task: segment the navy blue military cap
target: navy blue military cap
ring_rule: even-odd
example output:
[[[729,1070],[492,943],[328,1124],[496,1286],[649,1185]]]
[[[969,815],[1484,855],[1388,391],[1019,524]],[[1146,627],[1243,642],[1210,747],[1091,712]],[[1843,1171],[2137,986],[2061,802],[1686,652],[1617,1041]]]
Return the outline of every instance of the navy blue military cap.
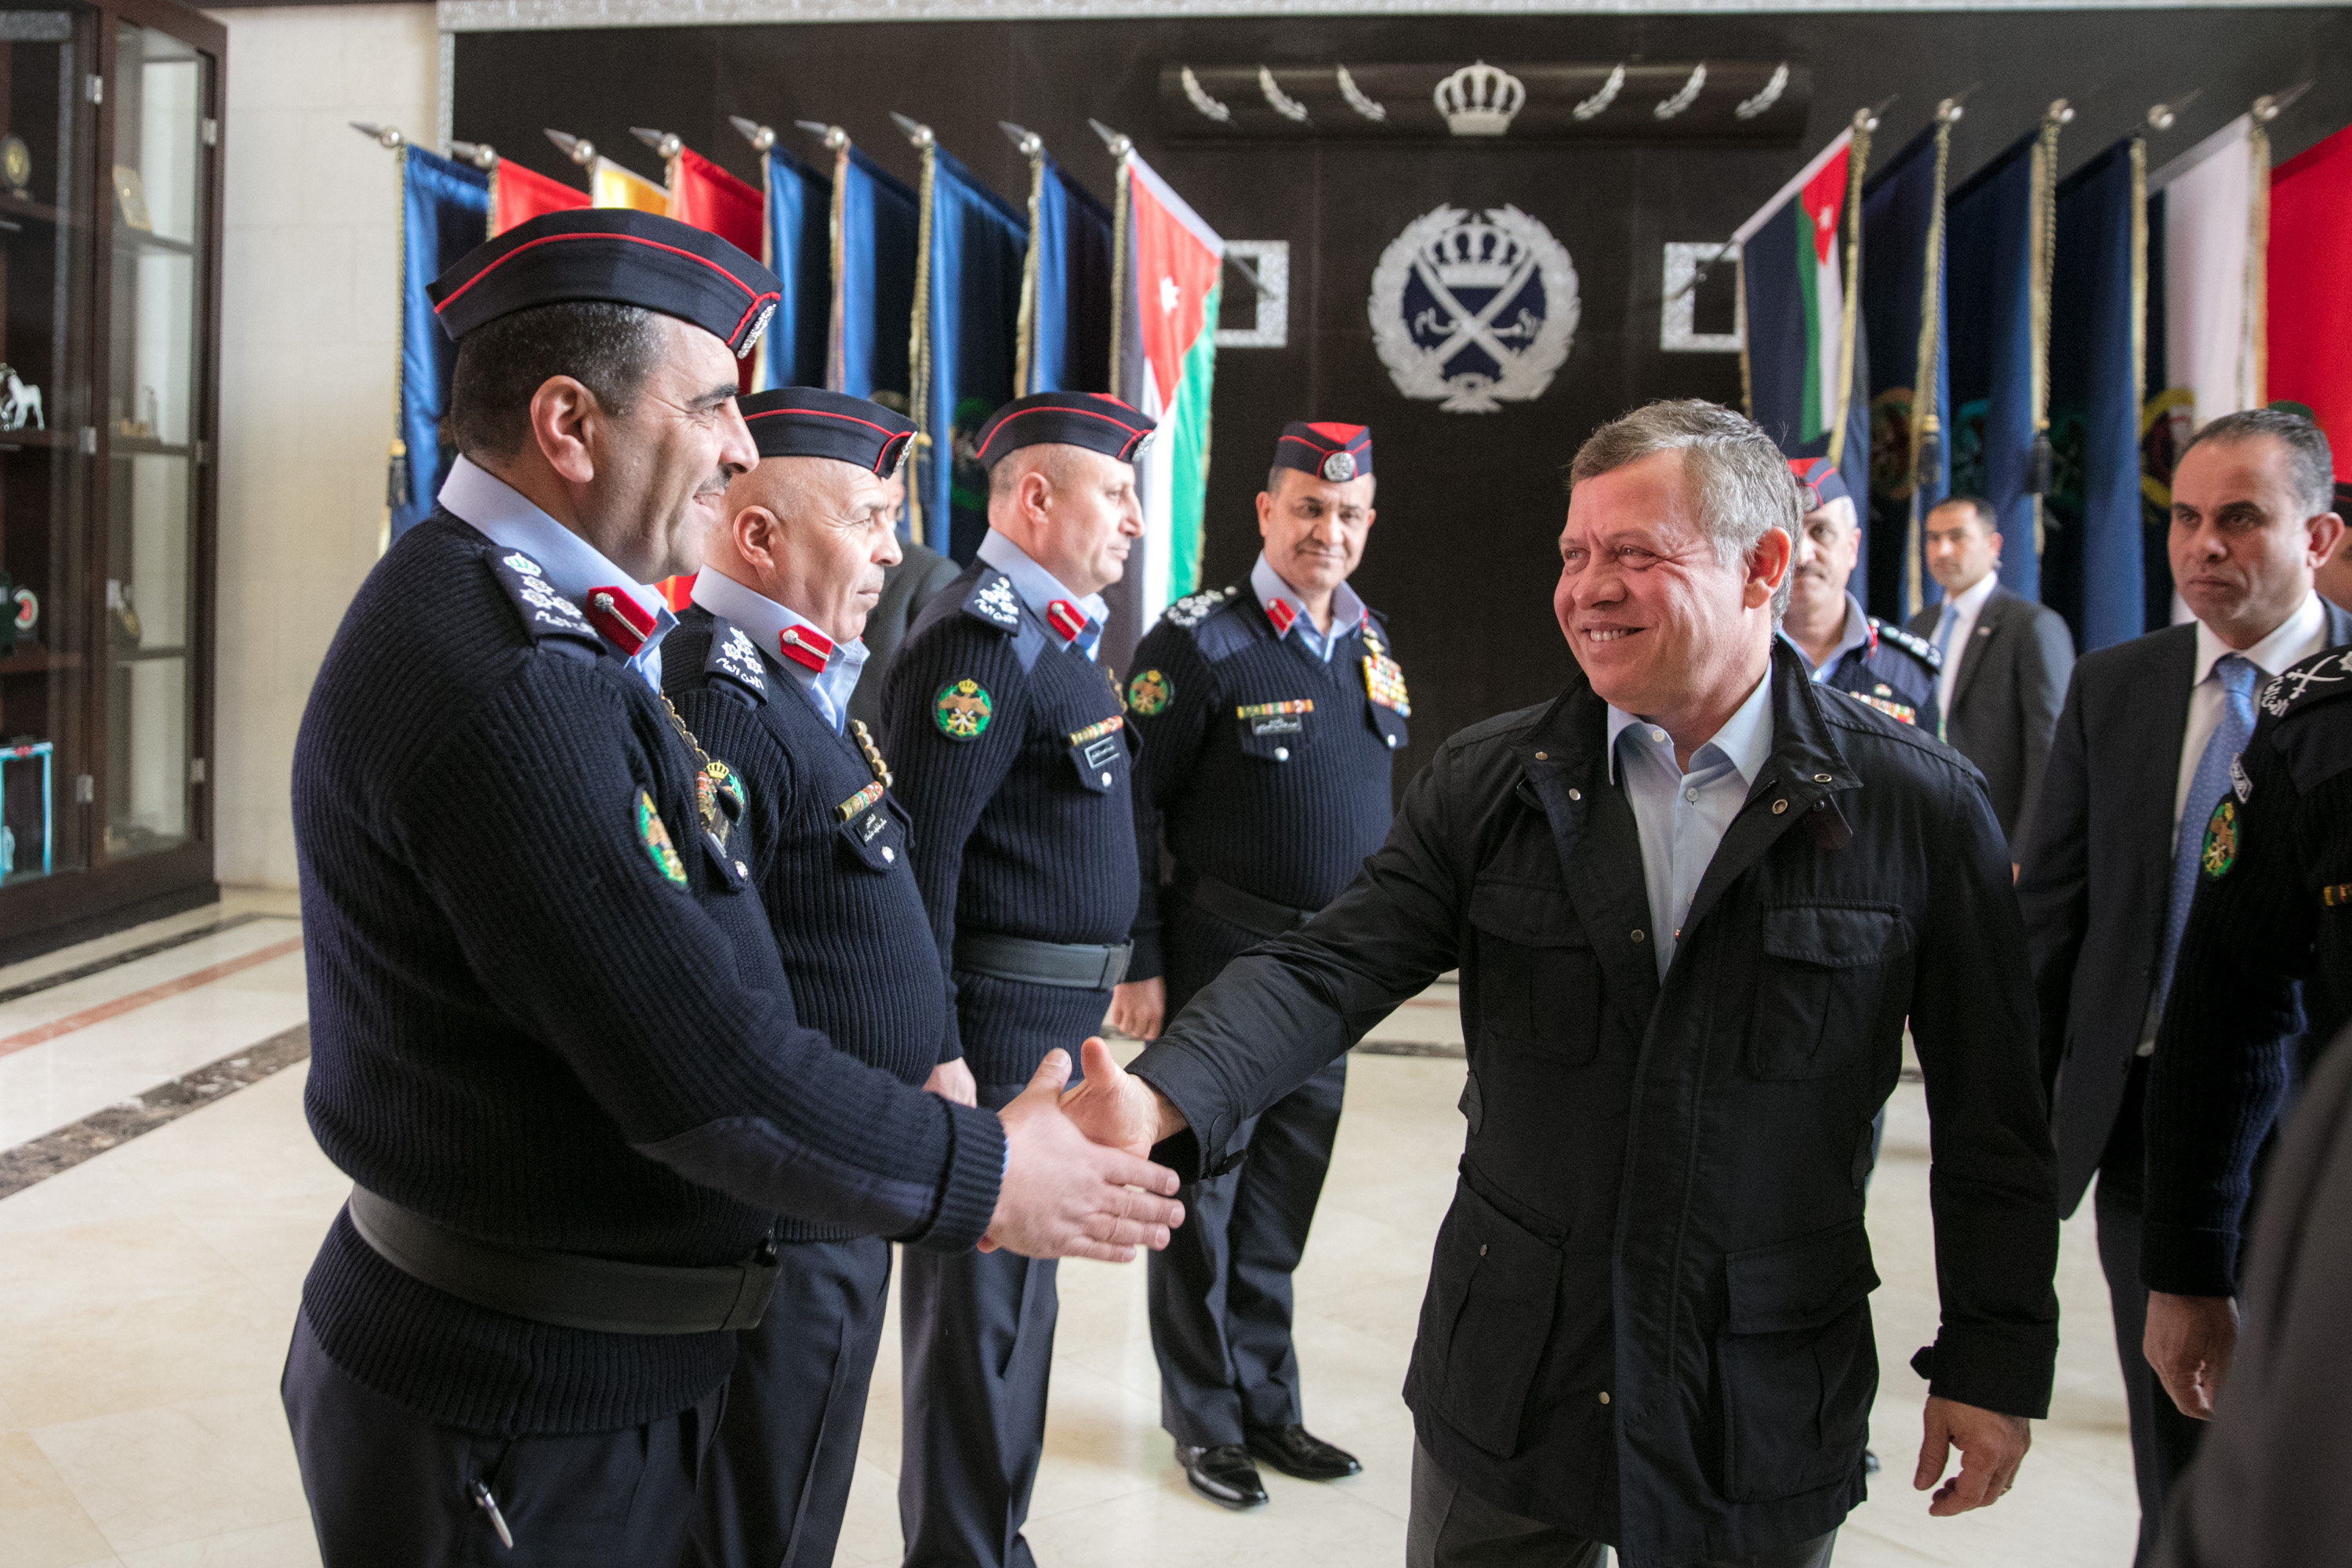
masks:
[[[1836,464],[1826,456],[1787,459],[1799,488],[1805,512],[1810,514],[1838,500],[1851,500],[1851,494]]]
[[[1130,463],[1143,452],[1156,422],[1115,397],[1093,393],[1046,393],[1017,399],[1001,407],[982,429],[977,443],[978,461],[989,468],[1011,451],[1032,445],[1060,444],[1080,447]]]
[[[781,300],[779,279],[765,267],[720,237],[662,216],[625,209],[573,209],[546,214],[513,227],[469,253],[428,286],[437,319],[452,340],[504,315],[538,306],[577,301],[600,301],[636,307],[679,318],[720,338],[740,359],[752,350]]]
[[[911,420],[865,399],[820,388],[794,386],[759,393],[739,399],[739,407],[762,458],[820,457],[852,463],[886,478],[896,474],[905,460],[916,426]]]
[[[1297,469],[1333,483],[1342,483],[1373,474],[1370,432],[1368,426],[1324,422],[1293,422],[1286,426],[1276,444],[1274,467]]]

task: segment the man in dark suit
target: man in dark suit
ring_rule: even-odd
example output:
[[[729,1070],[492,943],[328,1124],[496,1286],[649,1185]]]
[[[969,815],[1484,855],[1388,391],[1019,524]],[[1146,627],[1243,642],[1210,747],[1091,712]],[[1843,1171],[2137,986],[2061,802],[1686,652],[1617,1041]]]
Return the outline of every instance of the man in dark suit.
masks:
[[[2045,1078],[2052,1083],[2061,1210],[2071,1213],[2097,1174],[2095,1210],[2130,1415],[2142,1519],[2137,1562],[2150,1555],[2168,1487],[2193,1453],[2199,1426],[2162,1393],[2142,1351],[2147,1300],[2140,1267],[2144,1173],[2143,1109],[2147,1062],[2189,902],[2203,826],[2229,784],[2231,764],[2252,733],[2257,685],[2321,648],[2352,639],[2352,616],[2318,598],[2312,580],[2335,535],[2279,498],[2293,494],[2295,454],[2313,431],[2309,421],[2277,410],[2224,416],[2200,431],[2176,467],[2168,552],[2174,581],[2197,620],[2089,654],[2076,665],[2054,739],[2017,888],[2033,954]]]
[[[2061,616],[2000,585],[1996,571],[2002,544],[1995,512],[1980,499],[1957,495],[1931,509],[1923,524],[1926,563],[1945,595],[1942,605],[1924,607],[1909,623],[1912,633],[1929,639],[1943,656],[1937,692],[1943,739],[1977,764],[2012,854],[2029,835],[2048,759],[2051,739],[2075,654],[2070,632]]]
[[[901,543],[902,560],[887,568],[881,596],[869,615],[862,637],[867,654],[867,661],[847,704],[847,715],[878,734],[881,728],[881,689],[897,650],[914,619],[929,600],[955,580],[961,569],[956,562],[910,540]],[[904,480],[893,479],[892,483],[903,506]]]

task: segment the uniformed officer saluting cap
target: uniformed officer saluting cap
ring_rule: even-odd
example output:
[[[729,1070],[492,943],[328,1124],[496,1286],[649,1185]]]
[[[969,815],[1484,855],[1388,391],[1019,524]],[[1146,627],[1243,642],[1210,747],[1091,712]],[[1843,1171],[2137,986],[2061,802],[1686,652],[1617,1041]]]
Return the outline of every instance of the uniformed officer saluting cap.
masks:
[[[910,420],[867,400],[820,388],[793,386],[751,395],[738,403],[761,458],[817,457],[849,462],[887,479],[897,475],[907,458],[917,426]]]
[[[1273,467],[1297,469],[1332,483],[1344,483],[1373,474],[1370,431],[1368,426],[1323,422],[1293,422],[1286,426],[1277,441]]]
[[[977,443],[977,457],[983,467],[992,468],[1010,452],[1024,447],[1047,444],[1071,445],[1101,453],[1122,462],[1133,462],[1146,450],[1156,422],[1114,396],[1087,393],[1047,393],[1014,400],[1000,408],[982,428]]]
[[[739,359],[751,353],[781,300],[780,280],[770,269],[725,240],[663,216],[623,209],[576,209],[544,215],[518,226],[469,253],[427,287],[436,318],[453,341],[504,315],[539,306],[572,301],[601,301],[646,309],[679,318],[719,337]]]

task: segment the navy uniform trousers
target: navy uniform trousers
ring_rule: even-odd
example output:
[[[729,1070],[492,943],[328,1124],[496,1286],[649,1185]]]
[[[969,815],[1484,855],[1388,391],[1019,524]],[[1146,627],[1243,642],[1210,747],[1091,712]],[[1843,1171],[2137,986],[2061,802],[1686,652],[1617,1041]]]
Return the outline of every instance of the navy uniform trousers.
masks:
[[[778,1288],[760,1325],[742,1333],[719,1439],[704,1461],[688,1563],[696,1568],[824,1568],[833,1561],[849,1495],[871,1377],[883,1328],[891,1264],[889,1245],[877,1237],[786,1243],[780,1249]]]
[[[1195,1447],[1241,1444],[1249,1429],[1286,1427],[1303,1421],[1297,1361],[1292,1339],[1293,1280],[1326,1177],[1344,1097],[1348,1058],[1343,1055],[1239,1130],[1233,1143],[1248,1151],[1239,1165],[1221,1175],[1184,1185],[1178,1194],[1187,1217],[1164,1251],[1150,1253],[1147,1261],[1150,1330],[1160,1374],[1162,1425],[1177,1443]],[[1162,889],[1168,1018],[1230,962],[1264,939],[1186,903],[1171,889]]]

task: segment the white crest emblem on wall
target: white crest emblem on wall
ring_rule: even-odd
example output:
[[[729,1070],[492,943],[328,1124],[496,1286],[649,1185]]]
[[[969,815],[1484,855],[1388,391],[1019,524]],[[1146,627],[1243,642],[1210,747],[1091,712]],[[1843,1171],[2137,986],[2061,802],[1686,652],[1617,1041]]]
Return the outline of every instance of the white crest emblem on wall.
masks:
[[[1444,205],[1410,224],[1385,249],[1373,273],[1368,310],[1376,350],[1400,392],[1409,398],[1437,401],[1447,413],[1485,413],[1542,395],[1567,357],[1580,314],[1577,274],[1568,252],[1541,222],[1507,204],[1475,217],[1464,209]]]

